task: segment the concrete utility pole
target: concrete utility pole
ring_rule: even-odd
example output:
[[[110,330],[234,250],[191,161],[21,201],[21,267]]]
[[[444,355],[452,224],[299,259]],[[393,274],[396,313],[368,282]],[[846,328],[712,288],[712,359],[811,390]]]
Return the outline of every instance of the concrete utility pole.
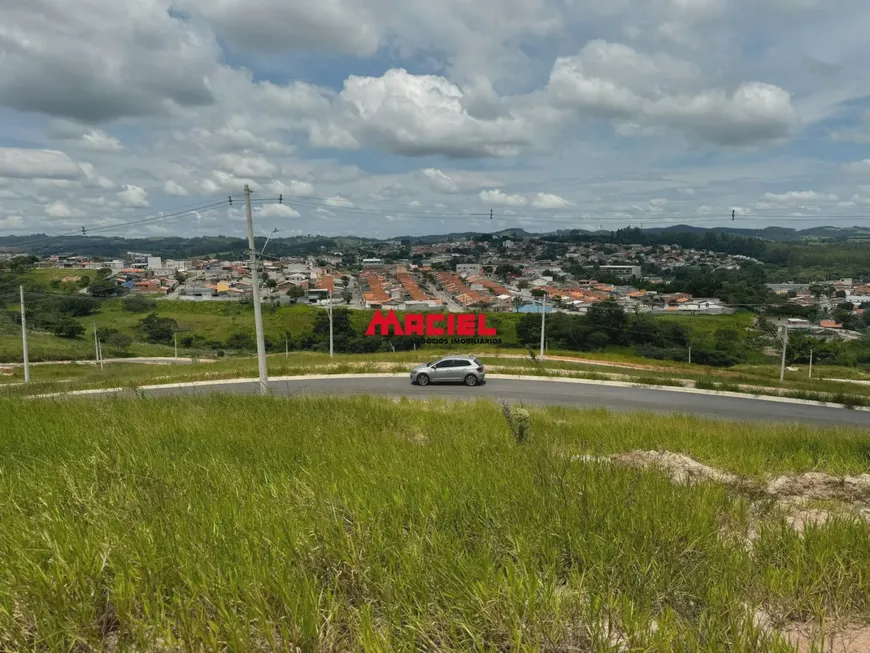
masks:
[[[784,325],[782,328],[782,354],[780,376],[780,382],[784,381],[785,368],[788,337],[788,326]]]
[[[24,374],[25,383],[30,383],[30,376],[29,355],[27,335],[24,295],[23,284],[20,287],[20,306],[21,318],[22,338],[23,352]]]
[[[95,352],[96,361],[99,362],[101,370],[105,369],[102,357],[101,348],[98,336],[96,322],[94,324]]]
[[[688,345],[688,363],[691,364],[692,360],[692,346],[690,345]]]
[[[809,365],[808,378],[812,378],[813,357],[813,351],[811,348],[810,352]]]
[[[286,333],[285,335],[285,358],[289,357],[289,335],[288,337]]]
[[[543,362],[545,355],[545,332],[546,300],[547,296],[545,292],[542,298],[542,304],[541,302],[542,312],[541,330],[540,353],[540,357]]]
[[[332,293],[330,290],[329,297],[329,304],[328,308],[329,312],[329,355],[332,360],[333,356],[333,312],[332,297]]]
[[[268,394],[268,377],[262,317],[262,309],[260,300],[259,275],[258,270],[257,253],[255,245],[251,204],[251,192],[249,185],[245,184],[244,188],[248,238],[250,251],[250,264],[252,279],[252,289],[254,305],[255,324],[257,344],[260,394],[264,395]]]

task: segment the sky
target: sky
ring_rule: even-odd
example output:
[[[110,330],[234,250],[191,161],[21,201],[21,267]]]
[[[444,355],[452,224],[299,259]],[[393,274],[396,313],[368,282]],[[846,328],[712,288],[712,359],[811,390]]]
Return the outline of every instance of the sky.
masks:
[[[0,234],[77,233],[130,236],[245,235],[242,187],[252,188],[256,233],[392,236],[522,227],[534,231],[680,225],[745,227],[870,226],[870,43],[870,2],[857,0],[236,0],[0,0]]]

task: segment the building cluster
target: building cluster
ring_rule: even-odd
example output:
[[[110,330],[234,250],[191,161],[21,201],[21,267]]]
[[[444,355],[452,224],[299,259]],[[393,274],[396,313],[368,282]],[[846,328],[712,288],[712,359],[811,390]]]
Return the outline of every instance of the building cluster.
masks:
[[[705,250],[688,249],[677,245],[636,245],[591,242],[576,244],[565,244],[560,259],[565,265],[576,264],[607,269],[611,268],[618,273],[623,273],[629,268],[629,275],[640,276],[640,264],[665,271],[683,267],[704,266],[714,269],[739,269],[743,264],[760,262],[747,256],[727,254]],[[504,240],[480,242],[459,240],[453,242],[414,246],[410,249],[413,256],[423,257],[423,265],[432,265],[449,262],[456,257],[456,253],[472,245],[476,250],[475,258],[478,265],[490,265],[502,262],[538,261],[554,245],[528,240]],[[384,255],[389,255],[393,251],[387,248]]]
[[[675,266],[689,265],[738,266],[746,258],[669,246],[616,245],[597,243],[562,244],[556,256],[538,241],[501,239],[487,242],[459,241],[410,247],[397,241],[381,242],[349,263],[347,254],[323,251],[319,255],[264,260],[260,270],[262,299],[273,302],[338,303],[357,309],[434,310],[462,311],[469,310],[536,312],[542,310],[584,312],[593,304],[612,299],[629,311],[658,313],[676,312],[707,313],[731,312],[717,299],[653,293],[630,286],[631,279],[643,277],[642,265]],[[237,301],[252,298],[253,281],[248,260],[201,259],[169,260],[146,253],[129,252],[122,259],[107,261],[81,256],[53,256],[39,263],[43,266],[110,270],[109,277],[132,292],[154,294],[184,301]],[[583,277],[593,271],[611,277],[612,285]]]

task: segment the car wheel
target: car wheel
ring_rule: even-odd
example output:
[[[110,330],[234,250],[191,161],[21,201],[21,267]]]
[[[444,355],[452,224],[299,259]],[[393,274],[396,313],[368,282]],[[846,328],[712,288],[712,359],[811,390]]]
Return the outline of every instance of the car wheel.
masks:
[[[427,386],[429,384],[430,380],[428,375],[426,374],[419,374],[417,377],[416,381],[417,385],[423,386]]]
[[[478,384],[478,380],[476,376],[472,374],[468,374],[465,378],[465,384],[468,386],[475,386]]]

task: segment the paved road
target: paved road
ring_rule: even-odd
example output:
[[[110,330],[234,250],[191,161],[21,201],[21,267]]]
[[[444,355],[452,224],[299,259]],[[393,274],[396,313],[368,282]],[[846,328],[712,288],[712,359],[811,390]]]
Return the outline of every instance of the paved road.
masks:
[[[821,424],[870,427],[870,412],[848,410],[840,408],[676,392],[644,388],[624,387],[531,380],[492,379],[484,385],[473,388],[462,386],[412,386],[406,378],[377,377],[361,379],[347,378],[274,381],[269,386],[276,395],[369,395],[420,399],[443,398],[462,400],[483,398],[531,404],[560,405],[580,408],[603,407],[616,411],[651,411],[665,413],[689,413],[702,417],[738,420],[817,423]],[[145,391],[148,395],[223,393],[253,394],[257,392],[257,382],[230,382],[209,386],[155,389]]]

